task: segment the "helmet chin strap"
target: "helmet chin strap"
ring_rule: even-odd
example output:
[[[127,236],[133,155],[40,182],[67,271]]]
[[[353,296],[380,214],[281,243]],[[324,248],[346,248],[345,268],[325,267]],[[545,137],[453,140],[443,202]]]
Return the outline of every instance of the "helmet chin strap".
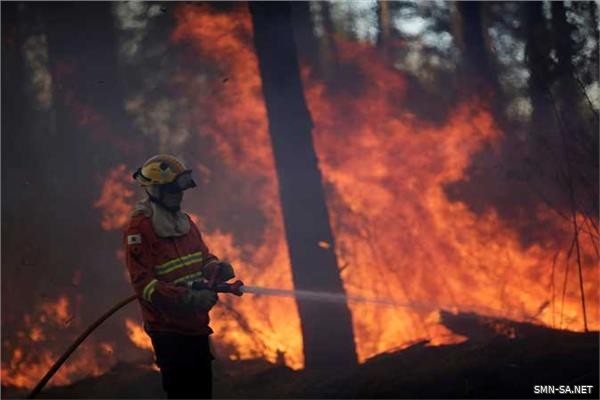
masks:
[[[159,198],[158,198],[153,195],[146,189],[145,190],[146,193],[151,202],[153,202],[157,204],[163,208],[173,213],[179,212],[181,208],[180,205],[176,206],[169,206],[167,205],[163,202],[164,192],[160,186],[159,189]]]

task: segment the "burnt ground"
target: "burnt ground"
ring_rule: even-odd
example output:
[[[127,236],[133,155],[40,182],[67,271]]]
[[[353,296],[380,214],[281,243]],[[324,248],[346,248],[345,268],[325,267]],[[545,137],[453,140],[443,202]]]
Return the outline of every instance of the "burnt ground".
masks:
[[[217,361],[214,366],[215,384],[215,397],[220,398],[550,398],[598,398],[599,374],[599,332],[581,333],[556,330],[529,324],[478,316],[474,314],[453,314],[442,312],[442,322],[452,330],[469,338],[465,343],[433,347],[422,342],[400,351],[381,354],[354,368],[340,368],[334,371],[295,371],[260,360],[234,361]],[[160,386],[160,375],[147,365],[133,364],[119,364],[103,376],[83,380],[67,386],[48,388],[41,394],[40,398],[165,398]],[[558,385],[594,385],[593,393],[588,395],[562,394],[534,394],[534,385],[555,385],[558,392]],[[27,394],[17,389],[2,387],[2,398],[23,397]]]

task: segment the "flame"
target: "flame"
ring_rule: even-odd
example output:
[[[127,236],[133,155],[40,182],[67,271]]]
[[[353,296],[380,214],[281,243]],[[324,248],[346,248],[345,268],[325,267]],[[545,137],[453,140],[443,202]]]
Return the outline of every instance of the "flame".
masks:
[[[130,184],[131,179],[128,173],[127,168],[124,164],[120,164],[109,171],[103,185],[100,198],[94,204],[94,208],[99,208],[103,210],[103,217],[101,223],[102,228],[106,230],[118,229],[123,227],[127,223],[130,211],[132,210],[131,200],[134,194]]]
[[[196,214],[189,212],[191,213],[188,213],[192,222],[198,226],[202,226],[203,224],[203,222],[201,218]]]
[[[100,350],[105,354],[110,355],[114,353],[114,346],[111,344],[106,342],[103,342],[99,343],[99,345]]]
[[[33,328],[32,326],[30,333],[29,332],[29,337],[33,342],[37,342],[41,341],[45,339],[45,337],[40,327],[34,326]]]
[[[153,349],[150,337],[148,336],[141,325],[134,321],[130,319],[125,319],[125,325],[127,332],[129,338],[134,345],[144,350],[154,351]]]
[[[28,354],[27,358],[22,348],[18,347],[14,349],[8,362],[3,362],[1,373],[1,378],[4,385],[9,385],[26,388],[32,388],[50,368],[54,363],[59,355],[46,351],[40,351],[34,356],[30,357],[31,350]],[[60,368],[48,384],[48,386],[66,385],[88,376],[99,376],[106,372],[110,365],[103,359],[103,355],[95,348],[84,343],[72,358]]]
[[[266,109],[261,94],[261,82],[253,47],[249,44],[251,25],[246,9],[236,9],[228,14],[213,12],[204,7],[185,6],[179,9],[177,14],[178,24],[172,36],[175,41],[188,40],[202,53],[212,56],[218,65],[224,67],[221,72],[228,80],[214,77],[216,88],[212,96],[198,96],[191,84],[188,95],[195,100],[197,112],[193,112],[192,117],[202,136],[210,138],[221,161],[237,175],[239,181],[226,183],[236,186],[231,191],[243,194],[248,203],[257,208],[267,223],[253,243],[237,243],[232,233],[216,230],[204,233],[205,240],[212,252],[229,261],[235,266],[237,275],[251,284],[291,289],[293,286],[280,206],[276,176],[269,136]],[[212,314],[215,341],[231,359],[262,357],[274,363],[281,359],[292,368],[303,367],[302,338],[300,332],[300,323],[295,302],[290,299],[272,299],[246,296],[241,300],[221,295],[221,304]],[[207,218],[207,209],[198,212]]]
[[[27,388],[32,388],[50,368],[61,354],[50,349],[56,348],[63,352],[62,346],[56,346],[66,335],[73,340],[75,333],[80,333],[79,320],[72,315],[70,302],[67,296],[63,295],[54,300],[40,304],[34,314],[23,315],[23,328],[16,333],[17,341],[3,342],[3,355],[6,354],[2,361],[1,376],[3,385],[10,385]],[[65,385],[88,376],[98,376],[107,371],[114,362],[112,345],[105,342],[95,343],[91,339],[81,345],[65,364],[61,367],[48,384],[50,386]],[[76,329],[71,332],[70,328]]]
[[[56,302],[47,302],[42,304],[40,308],[43,311],[42,318],[49,317],[56,323],[61,324],[66,324],[71,318],[71,314],[69,310],[69,301],[66,296],[60,296]]]
[[[571,226],[540,204],[530,216],[544,223],[552,234],[534,244],[523,245],[515,228],[491,207],[477,215],[463,202],[450,200],[444,189],[447,184],[463,179],[473,156],[486,146],[497,148],[503,137],[485,103],[473,100],[455,106],[444,124],[432,124],[404,110],[403,105],[407,102],[406,85],[402,75],[382,62],[376,50],[367,45],[338,41],[339,62],[353,65],[364,77],[359,93],[333,92],[303,69],[305,93],[314,123],[314,142],[325,181],[335,243],[318,242],[314,245],[336,252],[347,293],[369,297],[385,297],[414,308],[387,308],[364,304],[351,304],[357,350],[360,360],[425,339],[432,345],[464,341],[439,323],[438,309],[469,311],[566,329],[581,330],[581,308],[572,255],[558,249],[567,249],[572,238]],[[235,232],[221,231],[211,209],[192,209],[192,219],[200,225],[211,251],[234,264],[238,276],[254,285],[293,288],[265,107],[257,62],[251,39],[251,20],[243,6],[223,13],[204,6],[182,5],[178,9],[173,41],[190,43],[201,56],[214,62],[219,71],[213,74],[212,90],[199,90],[191,77],[183,91],[194,105],[191,117],[202,139],[210,140],[214,153],[235,178],[227,177],[218,182],[260,213],[266,223],[246,242]],[[303,367],[302,341],[299,317],[293,300],[246,296],[239,298],[224,295],[211,315],[217,347],[231,359],[262,357],[274,363],[282,359],[289,367]],[[125,172],[120,165],[108,175],[99,206],[105,214],[104,229],[116,229],[131,208],[131,195],[122,196],[118,175]],[[590,329],[599,328],[597,265],[592,242],[582,240],[584,284]],[[131,321],[126,326],[133,344],[150,349],[140,326]],[[571,276],[563,296],[558,292],[562,275],[550,273],[554,262]],[[217,174],[204,173],[205,185]],[[194,166],[203,171],[211,171],[203,162]]]
[[[550,269],[556,249],[567,247],[571,236],[568,223],[558,219],[541,204],[533,215],[556,231],[553,238],[527,247],[521,244],[517,231],[491,208],[477,216],[462,202],[449,200],[444,189],[446,184],[465,178],[465,171],[472,157],[485,146],[496,148],[503,137],[485,104],[475,100],[457,105],[443,126],[428,123],[403,110],[407,89],[402,75],[383,63],[375,49],[368,45],[339,41],[339,62],[353,65],[364,77],[359,94],[333,93],[321,82],[311,81],[305,68],[303,74],[307,100],[315,125],[313,132],[321,169],[330,191],[328,202],[336,243],[334,248],[343,267],[341,272],[347,293],[361,295],[384,295],[401,303],[429,304],[427,311],[387,309],[358,304],[352,305],[356,344],[360,360],[423,337],[437,344],[462,340],[439,326],[436,310],[440,308],[467,310],[550,325],[557,320],[558,307],[541,307],[550,299]],[[261,177],[274,182],[257,184],[254,193],[269,194],[258,199],[273,231],[268,251],[282,262],[261,264],[269,273],[287,276],[283,287],[288,287],[289,263],[281,236],[281,212],[273,200],[277,198],[275,176],[257,64],[251,42],[251,24],[247,11],[241,7],[227,14],[200,7],[186,5],[179,8],[178,25],[173,35],[175,41],[187,40],[205,57],[215,62],[228,79],[226,85],[197,100],[199,130],[215,142],[220,156],[247,179]],[[290,307],[286,309],[269,309],[270,320],[293,320],[287,340],[276,345],[286,350],[288,359],[301,360],[300,347],[288,342],[298,336],[297,313]],[[598,327],[598,282],[590,278],[597,267],[592,256],[583,268],[591,327]],[[562,328],[581,330],[581,308],[575,285],[569,287],[562,309]],[[260,332],[262,313],[250,308],[245,298],[234,308]],[[246,341],[239,342],[240,330],[228,330],[223,340],[237,341],[236,355],[256,352],[256,347]],[[249,276],[254,284],[281,285],[264,276],[254,276],[246,265],[253,265],[247,257],[239,259],[241,276]],[[225,251],[235,244],[234,239],[220,235],[208,238]],[[591,255],[592,244],[584,243],[586,254]],[[217,332],[222,319],[216,318]],[[270,351],[276,347],[265,341]]]
[[[557,229],[552,239],[526,247],[521,244],[517,231],[491,208],[478,215],[469,210],[465,203],[448,200],[443,185],[463,178],[472,156],[486,145],[494,146],[503,138],[486,106],[473,101],[457,106],[444,126],[429,124],[402,110],[402,77],[395,71],[381,67],[373,48],[339,42],[339,62],[357,65],[365,76],[378,78],[365,81],[358,97],[328,92],[322,83],[305,81],[309,106],[315,124],[314,135],[321,168],[335,195],[328,198],[340,263],[349,265],[341,272],[348,293],[382,293],[399,302],[429,303],[432,308],[456,308],[543,324],[552,325],[557,316],[548,305],[550,294],[550,269],[556,249],[567,247],[572,235],[569,223],[554,217],[550,210],[541,205],[535,212],[537,219]],[[364,359],[385,350],[394,344],[421,336],[440,342],[426,313],[369,308],[362,305],[352,305],[359,358]],[[591,276],[597,265],[590,256],[584,272],[591,326],[598,327],[598,281]],[[581,306],[577,291],[570,291],[564,305],[565,318],[562,328],[581,330]],[[584,242],[585,254],[592,256],[592,243]]]

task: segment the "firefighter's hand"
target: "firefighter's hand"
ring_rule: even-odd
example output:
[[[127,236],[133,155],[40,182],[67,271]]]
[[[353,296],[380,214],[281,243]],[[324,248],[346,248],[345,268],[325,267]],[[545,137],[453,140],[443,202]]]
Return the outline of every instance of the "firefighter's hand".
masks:
[[[190,290],[185,294],[184,300],[185,304],[194,309],[198,309],[204,311],[208,311],[215,305],[218,300],[217,292],[210,290]]]
[[[227,262],[219,262],[218,281],[225,282],[235,277],[235,273],[233,268],[231,264]]]
[[[235,274],[233,268],[229,262],[212,262],[207,265],[203,267],[202,274],[210,280],[215,277],[216,282],[225,282],[235,277]]]

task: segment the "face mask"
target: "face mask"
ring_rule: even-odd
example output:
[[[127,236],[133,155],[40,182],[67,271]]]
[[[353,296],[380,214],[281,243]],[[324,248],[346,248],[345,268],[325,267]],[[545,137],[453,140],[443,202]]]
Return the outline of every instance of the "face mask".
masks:
[[[174,212],[180,211],[183,195],[182,191],[171,193],[164,190],[157,186],[152,186],[145,189],[151,201],[155,202],[169,211]]]
[[[163,205],[164,204],[165,208],[169,209],[171,211],[179,211],[180,209],[183,196],[183,192],[178,192],[174,193],[163,193],[162,200]]]

